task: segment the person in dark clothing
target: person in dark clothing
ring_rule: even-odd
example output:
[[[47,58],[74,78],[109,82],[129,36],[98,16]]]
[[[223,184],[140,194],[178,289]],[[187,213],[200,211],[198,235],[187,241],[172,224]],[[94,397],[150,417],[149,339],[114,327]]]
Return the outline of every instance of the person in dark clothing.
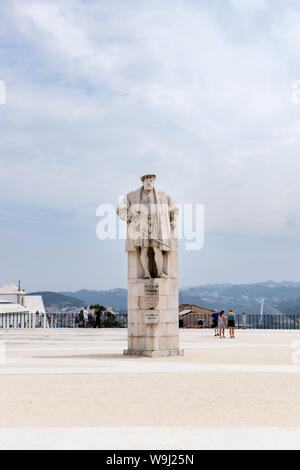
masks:
[[[98,310],[96,312],[96,322],[95,327],[97,328],[101,328],[101,312],[102,311]]]
[[[213,327],[215,330],[215,336],[218,336],[219,335],[218,328],[218,324],[219,312],[216,310],[215,309],[212,315],[213,323]]]

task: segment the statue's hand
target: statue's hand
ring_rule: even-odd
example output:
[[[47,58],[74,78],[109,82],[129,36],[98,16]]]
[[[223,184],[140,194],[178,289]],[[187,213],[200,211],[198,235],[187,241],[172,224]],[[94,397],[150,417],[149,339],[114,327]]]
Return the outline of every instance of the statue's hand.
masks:
[[[128,224],[130,224],[134,222],[137,222],[137,216],[138,215],[135,214],[131,215],[128,219]]]

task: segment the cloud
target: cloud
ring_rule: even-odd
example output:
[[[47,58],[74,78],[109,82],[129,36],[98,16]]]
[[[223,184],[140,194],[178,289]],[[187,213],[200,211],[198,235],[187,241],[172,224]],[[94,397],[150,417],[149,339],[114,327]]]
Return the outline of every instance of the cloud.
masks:
[[[117,201],[118,196],[139,185],[139,176],[151,167],[159,175],[158,184],[171,193],[182,203],[192,201],[206,204],[206,225],[208,230],[221,230],[258,235],[281,233],[289,237],[292,232],[289,215],[297,210],[300,190],[298,184],[300,107],[293,104],[291,98],[291,83],[299,78],[297,42],[299,10],[294,2],[275,3],[270,21],[271,2],[232,2],[226,8],[218,2],[191,2],[173,1],[125,2],[39,1],[15,2],[14,8],[4,10],[10,26],[10,47],[14,47],[15,61],[6,60],[2,66],[3,79],[8,78],[8,104],[0,119],[2,131],[1,144],[0,198],[39,204],[52,209],[92,213],[99,203]]]

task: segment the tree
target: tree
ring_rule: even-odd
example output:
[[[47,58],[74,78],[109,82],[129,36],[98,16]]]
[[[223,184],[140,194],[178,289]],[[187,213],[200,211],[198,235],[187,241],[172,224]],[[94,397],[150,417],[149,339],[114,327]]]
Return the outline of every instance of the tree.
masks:
[[[107,311],[106,310],[106,308],[104,306],[97,304],[90,306],[90,310],[94,310],[96,319],[95,322],[95,327],[101,328],[101,320],[103,312]]]
[[[105,307],[98,304],[90,305],[90,309],[95,311],[96,320],[95,325],[95,327],[102,328],[119,328],[123,326],[119,321],[117,321],[115,316],[112,312],[108,311]],[[102,323],[102,317],[104,314],[104,320]]]
[[[75,318],[75,323],[79,325],[78,326],[80,329],[83,325],[84,319],[83,313],[83,310],[81,309],[79,313]]]

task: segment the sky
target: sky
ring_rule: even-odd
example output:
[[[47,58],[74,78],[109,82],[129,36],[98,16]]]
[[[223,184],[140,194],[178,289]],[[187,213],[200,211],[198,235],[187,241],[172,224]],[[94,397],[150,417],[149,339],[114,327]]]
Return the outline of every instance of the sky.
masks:
[[[20,280],[27,291],[49,290],[106,289],[126,286],[126,257],[124,240],[99,240],[95,234],[99,218],[95,215],[99,204],[117,204],[119,197],[140,186],[140,176],[148,172],[157,174],[157,186],[172,195],[179,204],[205,204],[205,235],[203,249],[189,252],[182,241],[179,245],[179,281],[181,286],[225,282],[247,283],[268,280],[300,280],[300,61],[300,5],[298,0],[201,0],[109,0],[17,0],[0,3],[0,79],[6,86],[6,104],[0,104],[0,285]]]

